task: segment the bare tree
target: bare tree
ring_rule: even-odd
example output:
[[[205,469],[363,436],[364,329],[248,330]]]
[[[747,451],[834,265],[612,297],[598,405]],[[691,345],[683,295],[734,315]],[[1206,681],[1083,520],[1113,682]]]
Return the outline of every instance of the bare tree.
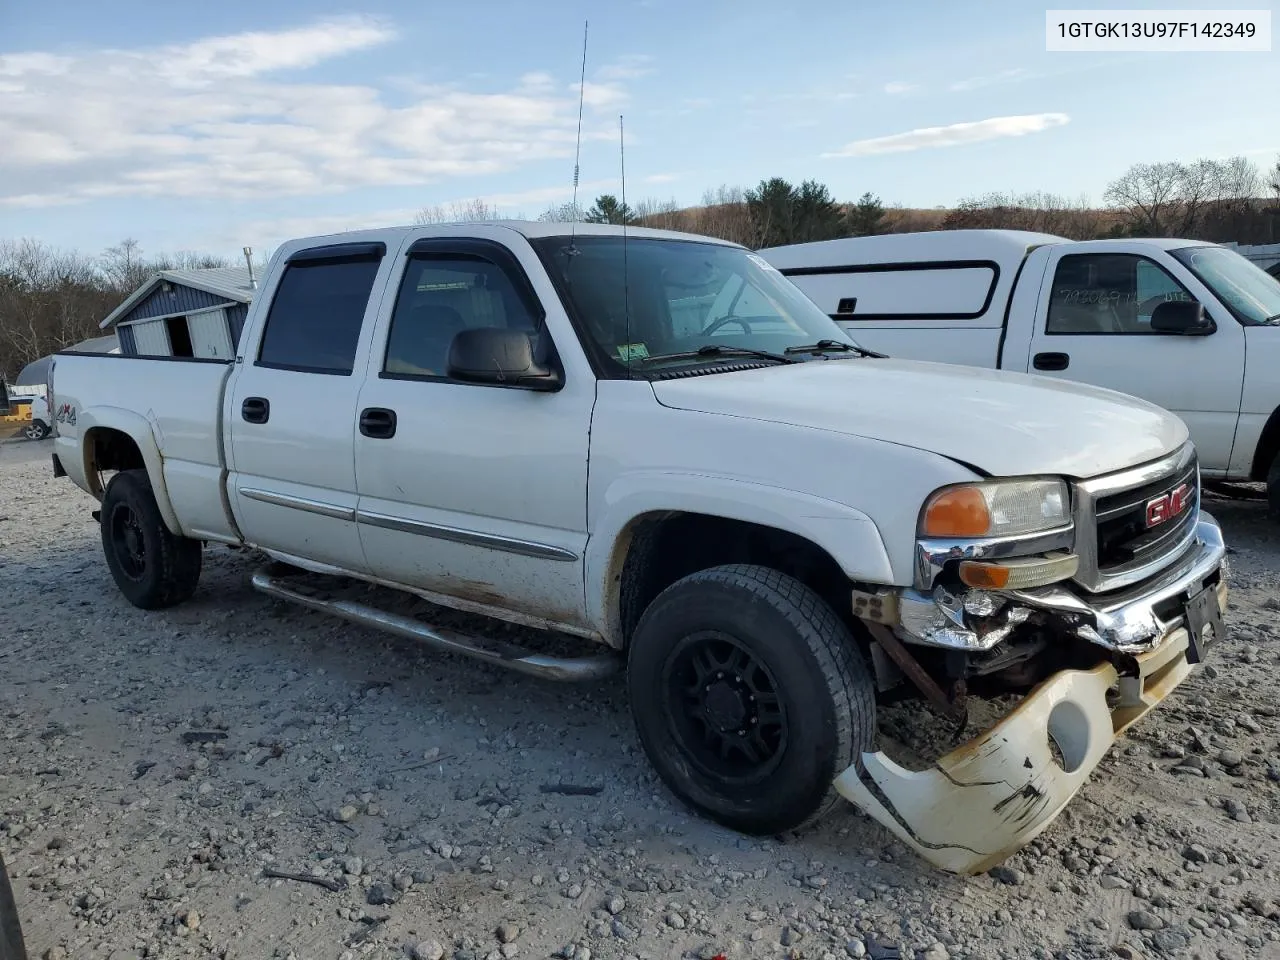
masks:
[[[686,212],[690,214],[686,229],[690,232],[719,238],[751,246],[756,239],[751,212],[747,204],[745,191],[739,187],[722,185],[717,188],[704,192],[702,206]]]
[[[582,207],[571,202],[566,202],[559,204],[552,204],[537,217],[539,222],[584,222],[586,213]]]
[[[504,217],[496,207],[479,197],[469,201],[455,202],[447,206],[437,205],[422,208],[415,216],[414,223],[421,225],[449,223],[480,222],[487,222],[505,219],[524,219],[520,217]]]
[[[646,199],[636,203],[635,214],[638,222],[647,227],[670,230],[684,230],[686,217],[675,199],[664,200]]]
[[[1166,231],[1166,223],[1179,202],[1184,176],[1184,167],[1179,163],[1163,162],[1152,164],[1136,164],[1106,188],[1104,196],[1109,203],[1126,211],[1133,227],[1150,235],[1163,235]]]
[[[94,261],[73,252],[59,251],[35,240],[0,241],[0,372],[12,376],[26,364],[98,333],[97,322],[119,301],[119,293],[95,267]]]
[[[116,245],[105,250],[99,260],[99,269],[114,288],[122,292],[130,292],[138,287],[151,272],[149,265],[143,260],[141,247],[136,239],[126,238]]]
[[[1255,165],[1245,157],[1237,156],[1223,160],[1199,159],[1188,163],[1168,162],[1135,165],[1106,189],[1105,198],[1125,213],[1130,233],[1211,238],[1224,232],[1251,230],[1262,179]]]
[[[1269,186],[1272,192],[1276,194],[1277,198],[1280,198],[1280,160],[1278,158],[1269,175]]]
[[[1103,235],[1106,229],[1103,217],[1089,206],[1086,197],[1074,201],[1056,194],[1039,192],[1018,195],[995,192],[976,197],[962,199],[953,210],[947,212],[941,223],[942,229],[1008,229],[1047,233],[1074,239],[1090,239]]]
[[[159,255],[152,260],[149,265],[151,272],[174,269],[185,270],[223,268],[232,266],[232,261],[223,256],[206,254],[195,251],[183,250],[177,252]]]

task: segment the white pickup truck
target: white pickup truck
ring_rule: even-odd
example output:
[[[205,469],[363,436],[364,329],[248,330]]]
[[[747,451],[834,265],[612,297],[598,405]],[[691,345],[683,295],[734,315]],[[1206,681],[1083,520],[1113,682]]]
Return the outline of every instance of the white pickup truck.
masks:
[[[862,345],[893,356],[1021,371],[1097,385],[1135,395],[1176,413],[1188,425],[1204,477],[1227,481],[1266,481],[1272,511],[1280,518],[1280,282],[1229,248],[1194,240],[1124,239],[1078,242],[1046,234],[992,230],[962,230],[843,239],[774,248],[760,252]]]
[[[51,387],[59,422],[53,469],[96,497],[105,559],[121,592],[140,608],[165,607],[193,596],[206,544],[246,546],[269,558],[252,582],[265,593],[542,677],[591,679],[624,664],[639,739],[666,784],[694,809],[743,832],[775,833],[811,822],[843,794],[937,866],[964,873],[989,868],[1042,831],[1078,789],[1120,732],[1169,694],[1223,631],[1225,548],[1217,524],[1200,509],[1197,459],[1183,423],[1163,410],[1108,391],[1011,374],[865,356],[794,286],[747,249],[701,237],[603,226],[515,223],[386,229],[290,241],[275,253],[231,361],[64,354],[56,357]],[[908,768],[877,742],[876,699],[913,694],[962,729],[967,696],[1023,695],[1018,707],[963,747]],[[360,580],[444,605],[586,641],[583,656],[554,655],[439,629],[346,589]]]

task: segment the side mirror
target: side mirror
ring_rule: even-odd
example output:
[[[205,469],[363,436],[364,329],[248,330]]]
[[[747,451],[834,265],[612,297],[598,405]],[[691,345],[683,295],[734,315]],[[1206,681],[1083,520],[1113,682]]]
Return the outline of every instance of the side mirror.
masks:
[[[1215,332],[1217,328],[1212,318],[1207,315],[1202,304],[1195,301],[1167,301],[1158,305],[1152,313],[1150,322],[1152,331],[1157,333],[1187,336],[1206,336]]]
[[[559,372],[535,362],[533,342],[526,332],[494,327],[465,329],[456,334],[451,342],[448,357],[447,372],[449,377],[466,382],[544,391],[556,391],[563,385]]]

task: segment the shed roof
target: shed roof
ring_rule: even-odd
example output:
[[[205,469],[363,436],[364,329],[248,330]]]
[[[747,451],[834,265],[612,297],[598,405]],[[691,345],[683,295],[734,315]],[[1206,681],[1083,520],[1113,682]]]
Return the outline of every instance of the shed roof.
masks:
[[[101,322],[100,328],[105,329],[117,321],[151,293],[162,283],[167,282],[196,289],[240,303],[250,303],[257,288],[251,285],[250,274],[247,267],[214,268],[159,271],[146,280]]]

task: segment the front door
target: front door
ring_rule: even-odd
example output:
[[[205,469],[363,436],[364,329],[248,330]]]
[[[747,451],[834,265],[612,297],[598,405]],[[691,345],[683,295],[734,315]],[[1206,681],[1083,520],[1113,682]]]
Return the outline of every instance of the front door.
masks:
[[[348,244],[304,250],[291,257],[273,288],[259,294],[271,298],[265,325],[257,324],[254,342],[244,344],[223,412],[230,426],[229,487],[237,521],[250,543],[303,560],[363,573],[366,569],[355,518],[357,496],[353,453],[356,405],[365,371],[372,322],[365,326],[365,315],[377,316],[377,296],[383,284],[384,244]]]
[[[1244,333],[1238,322],[1179,264],[1093,243],[1089,252],[1069,253],[1076,245],[1063,245],[1050,253],[1031,341],[1027,372],[1105,387],[1145,399],[1178,415],[1186,423],[1206,475],[1223,474],[1228,468],[1239,406],[1244,353]],[[1218,330],[1207,336],[1181,336],[1152,332],[1150,318],[1158,303],[1180,299],[1200,299]]]
[[[418,241],[408,249],[393,311],[380,325],[383,330],[358,405],[366,420],[355,438],[360,534],[371,570],[379,578],[563,625],[584,624],[583,558],[586,541],[586,497],[588,440],[596,387],[593,378],[567,375],[562,389],[552,393],[452,381],[446,374],[448,346],[459,329],[494,326],[530,331],[547,357],[555,355],[542,306],[515,254],[495,241],[437,238]]]

